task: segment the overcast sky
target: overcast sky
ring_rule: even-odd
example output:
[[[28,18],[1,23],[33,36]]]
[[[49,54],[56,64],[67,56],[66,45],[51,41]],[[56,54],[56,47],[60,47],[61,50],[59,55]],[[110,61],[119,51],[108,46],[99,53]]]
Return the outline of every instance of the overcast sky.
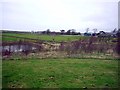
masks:
[[[112,31],[113,29],[118,27],[118,1],[120,0],[18,0],[4,0],[0,1],[0,12],[3,14],[0,14],[0,29],[17,30],[29,30],[27,31],[35,30],[33,31],[39,30],[43,31],[44,30],[49,29],[52,31],[58,31],[62,29],[66,30],[67,31],[69,29],[77,29],[75,30],[81,32],[85,32],[86,27],[87,28],[90,28],[92,33],[92,29],[96,28],[99,30]]]

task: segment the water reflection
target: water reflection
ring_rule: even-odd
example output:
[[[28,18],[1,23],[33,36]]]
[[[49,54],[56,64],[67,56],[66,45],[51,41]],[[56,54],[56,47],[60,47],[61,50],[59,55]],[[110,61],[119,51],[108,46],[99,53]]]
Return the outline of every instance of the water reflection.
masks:
[[[6,50],[12,52],[22,52],[23,50],[27,50],[31,51],[32,50],[36,50],[37,48],[37,47],[30,45],[11,45],[9,46],[0,46],[0,52],[5,52]]]

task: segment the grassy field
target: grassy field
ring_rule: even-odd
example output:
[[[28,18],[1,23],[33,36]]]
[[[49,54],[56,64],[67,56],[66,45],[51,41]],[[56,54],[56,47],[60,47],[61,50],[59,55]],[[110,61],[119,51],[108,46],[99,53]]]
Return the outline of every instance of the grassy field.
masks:
[[[37,59],[31,58],[33,59],[25,60],[5,60],[2,62],[2,66],[3,72],[2,70],[3,78],[3,88],[87,88],[102,88],[106,87],[111,88],[118,87],[118,81],[117,83],[118,77],[118,61],[116,60],[107,60],[83,59]]]
[[[9,33],[3,33],[3,35],[13,36],[20,37],[19,39],[18,39],[11,37],[9,38],[8,36],[8,38],[5,36],[2,37],[2,40],[5,41],[15,41],[20,39],[20,38],[23,39],[25,38],[34,39],[44,40],[51,41],[54,39],[54,41],[70,41],[77,40],[85,38],[88,38],[86,37],[85,37],[77,35],[47,35],[33,34],[27,33],[23,34]]]
[[[2,40],[3,41],[18,41],[22,39],[10,37],[4,37],[3,35]]]

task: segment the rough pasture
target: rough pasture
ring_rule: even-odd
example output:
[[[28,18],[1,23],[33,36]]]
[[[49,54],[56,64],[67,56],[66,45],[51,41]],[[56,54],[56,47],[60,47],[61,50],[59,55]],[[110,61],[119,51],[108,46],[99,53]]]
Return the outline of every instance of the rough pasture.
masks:
[[[3,41],[15,41],[27,39],[27,40],[30,39],[35,39],[39,40],[52,41],[58,42],[65,41],[71,41],[78,40],[82,38],[83,39],[88,38],[86,37],[85,37],[77,35],[45,35],[35,34],[27,33],[29,34],[24,33],[26,34],[22,33],[19,34],[15,33],[3,33],[2,35]]]
[[[108,60],[102,59],[104,60],[98,59],[72,59],[68,58],[64,59],[44,59],[28,58],[30,59],[11,60],[7,60],[3,61],[2,66],[3,66],[2,71],[3,84],[3,88],[118,88],[118,60],[112,59],[113,60]]]

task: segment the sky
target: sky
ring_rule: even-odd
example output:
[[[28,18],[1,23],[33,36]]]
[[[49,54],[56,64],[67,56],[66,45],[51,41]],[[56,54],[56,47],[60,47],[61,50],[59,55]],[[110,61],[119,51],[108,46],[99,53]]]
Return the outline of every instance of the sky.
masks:
[[[43,31],[49,29],[52,31],[59,31],[63,29],[66,31],[70,29],[76,29],[76,31],[81,32],[85,32],[86,28],[90,28],[90,32],[94,31],[91,29],[97,28],[99,32],[99,30],[109,31],[109,32],[113,30],[114,28],[118,28],[118,1],[120,0],[18,0],[4,0],[0,1],[0,10],[1,14],[0,15],[0,29],[3,30],[10,30],[29,31]]]

